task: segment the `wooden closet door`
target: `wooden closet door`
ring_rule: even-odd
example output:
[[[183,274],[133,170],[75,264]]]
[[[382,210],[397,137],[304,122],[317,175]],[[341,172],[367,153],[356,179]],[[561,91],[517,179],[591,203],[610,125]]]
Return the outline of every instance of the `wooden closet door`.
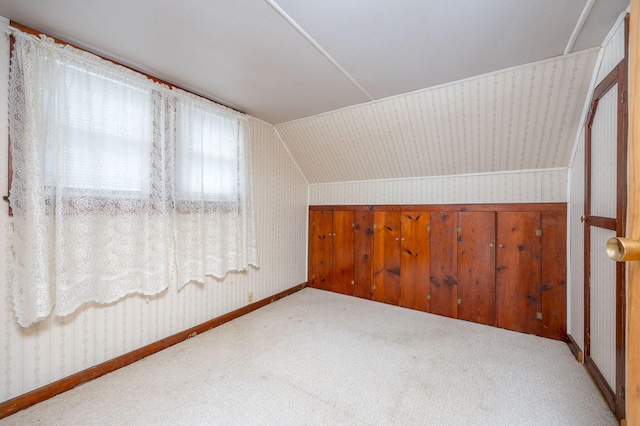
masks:
[[[376,211],[374,214],[374,260],[373,258],[374,273],[373,300],[391,304],[398,305],[400,300],[400,212],[390,212]]]
[[[309,277],[308,282],[311,287],[327,290],[333,290],[333,212],[329,211],[310,211],[309,259]]]
[[[334,211],[333,220],[333,291],[341,294],[353,295],[354,289],[354,211]]]
[[[567,337],[566,318],[566,306],[567,302],[566,287],[567,260],[566,256],[566,212],[542,212],[541,217],[543,234],[541,242],[542,264],[541,270],[542,276],[541,280],[542,284],[542,336],[549,338],[566,341]]]
[[[541,299],[541,223],[539,212],[497,212],[497,242],[496,263],[497,267],[496,280],[497,312],[497,323],[498,327],[532,334],[541,335],[542,329],[540,318],[542,314]]]
[[[401,235],[400,284],[400,306],[428,312],[430,307],[428,298],[429,292],[430,257],[430,214],[426,212],[403,212],[401,216]]]
[[[354,241],[354,296],[371,300],[373,296],[373,242],[374,244],[373,212],[368,211],[362,212],[358,210],[355,214]]]
[[[431,212],[431,221],[430,270],[430,307],[432,313],[450,317],[457,318],[457,297],[458,292],[457,267],[456,212]]]
[[[496,326],[495,243],[496,230],[495,219],[495,212],[458,212],[458,226],[460,230],[457,240],[458,272],[458,297],[460,301],[457,318],[489,325]]]

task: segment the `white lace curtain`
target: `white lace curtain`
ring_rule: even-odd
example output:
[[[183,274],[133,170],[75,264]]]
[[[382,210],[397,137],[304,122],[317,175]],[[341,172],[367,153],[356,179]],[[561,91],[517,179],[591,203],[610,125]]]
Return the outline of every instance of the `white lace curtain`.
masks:
[[[25,327],[50,315],[67,315],[86,302],[110,303],[130,293],[157,294],[175,280],[180,287],[192,280],[204,282],[206,274],[222,278],[229,270],[242,270],[257,264],[251,183],[251,161],[245,138],[245,116],[198,97],[153,82],[142,75],[82,51],[13,30],[15,40],[9,78],[9,106],[13,172],[9,198],[13,213],[15,255],[13,285],[14,307],[19,324]]]

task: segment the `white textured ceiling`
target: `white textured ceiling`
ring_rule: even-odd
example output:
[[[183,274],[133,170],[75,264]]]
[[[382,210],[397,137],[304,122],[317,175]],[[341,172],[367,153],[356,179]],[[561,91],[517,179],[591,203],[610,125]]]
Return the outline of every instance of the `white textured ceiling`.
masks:
[[[0,16],[37,29],[234,107],[273,124],[281,123],[357,104],[549,58],[599,45],[619,14],[629,5],[626,0],[308,0],[0,0]]]

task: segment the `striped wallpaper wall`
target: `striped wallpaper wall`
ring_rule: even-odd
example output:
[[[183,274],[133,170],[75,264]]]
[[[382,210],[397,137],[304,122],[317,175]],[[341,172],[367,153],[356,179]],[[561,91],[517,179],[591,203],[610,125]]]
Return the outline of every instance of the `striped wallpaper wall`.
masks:
[[[591,50],[499,72],[434,88],[427,89],[287,123],[276,125],[277,130],[311,184],[456,175],[509,171],[551,169],[568,165],[598,50]]]
[[[584,131],[581,131],[578,140],[578,145],[575,156],[570,169],[570,199],[568,213],[568,227],[569,239],[568,243],[569,271],[567,294],[568,307],[567,314],[567,326],[568,334],[572,336],[578,346],[584,350],[584,226],[580,219],[584,212],[584,195],[585,185],[584,181],[585,165]]]
[[[204,285],[189,284],[179,292],[173,287],[154,297],[130,296],[107,306],[86,305],[70,316],[62,318],[51,318],[27,329],[19,327],[14,318],[10,290],[12,253],[10,239],[11,221],[7,214],[7,204],[3,202],[0,208],[0,277],[4,280],[0,290],[0,402],[7,400],[62,378],[246,305],[248,292],[252,292],[254,300],[260,300],[306,281],[306,236],[308,186],[271,126],[260,121],[250,119],[250,136],[253,144],[254,184],[260,268],[243,273],[231,273],[223,280],[212,280]],[[8,72],[8,44],[5,36],[0,38],[0,99],[6,99],[6,76]],[[6,149],[0,149],[0,188],[7,188]],[[6,108],[7,101],[0,103],[0,121],[7,122]],[[6,126],[0,126],[0,140],[7,140]],[[1,21],[0,33],[4,34],[7,22]]]
[[[607,240],[617,234],[613,231],[600,228],[592,227],[590,244],[591,260],[590,271],[591,277],[590,294],[591,306],[590,331],[591,337],[590,354],[609,385],[612,389],[616,389],[616,296],[615,285],[616,263],[608,258],[604,249]]]
[[[310,185],[309,198],[310,205],[355,204],[443,204],[466,203],[524,203],[547,202],[565,202],[567,198],[567,169],[546,170],[440,177],[433,177],[324,184]]]
[[[569,261],[570,267],[568,307],[568,333],[573,337],[580,348],[584,350],[584,228],[580,219],[584,211],[584,131],[582,131],[577,139],[576,154],[570,165],[570,177],[571,187],[569,197],[570,201],[569,205],[570,213],[568,230],[570,234],[569,249]],[[624,57],[624,21],[620,18],[603,44],[600,63],[595,81],[595,85],[601,82],[604,78]],[[599,114],[611,116],[611,112],[604,110],[599,110]]]

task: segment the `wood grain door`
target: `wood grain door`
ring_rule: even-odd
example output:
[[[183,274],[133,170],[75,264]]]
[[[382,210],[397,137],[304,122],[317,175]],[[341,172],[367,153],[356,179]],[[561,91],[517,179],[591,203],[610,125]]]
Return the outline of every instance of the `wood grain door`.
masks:
[[[354,211],[334,211],[333,222],[333,291],[339,293],[353,296],[354,290]]]
[[[374,233],[373,223],[374,219],[373,212],[369,211],[355,211],[354,242],[354,296],[371,300],[373,296],[373,255]]]
[[[431,212],[431,222],[430,291],[430,307],[432,313],[450,317],[457,318],[458,281],[457,276],[457,221],[455,212]]]
[[[373,263],[374,271],[373,300],[391,304],[398,305],[400,300],[400,212],[378,211],[374,212],[374,256]]]
[[[565,212],[541,212],[542,237],[541,242],[542,306],[542,336],[558,340],[567,341],[566,313],[567,299],[567,283],[566,279],[567,271],[566,233],[567,223]]]
[[[541,216],[539,212],[497,212],[497,218],[496,285],[497,323],[498,327],[538,335],[542,334],[541,275]]]
[[[400,306],[428,312],[430,307],[428,297],[429,293],[430,257],[430,214],[426,212],[403,212],[401,216],[401,250],[400,285],[401,289],[400,298]]]
[[[629,174],[628,221],[627,238],[640,238],[640,12],[640,0],[630,0],[629,33],[629,129],[628,139],[629,147],[628,158]],[[633,283],[629,287],[627,296],[628,308],[627,349],[628,353],[626,373],[626,382],[629,389],[640,389],[640,286],[636,285],[640,282],[640,262],[629,262],[627,281]],[[627,425],[640,424],[640,392],[629,392],[626,401],[626,415]]]
[[[458,223],[459,231],[457,240],[458,274],[458,297],[460,301],[457,318],[489,325],[496,326],[496,284],[495,253],[496,221],[495,212],[458,212]]]
[[[308,282],[311,287],[333,291],[333,211],[310,211],[309,216],[310,229],[309,242],[309,273]]]

